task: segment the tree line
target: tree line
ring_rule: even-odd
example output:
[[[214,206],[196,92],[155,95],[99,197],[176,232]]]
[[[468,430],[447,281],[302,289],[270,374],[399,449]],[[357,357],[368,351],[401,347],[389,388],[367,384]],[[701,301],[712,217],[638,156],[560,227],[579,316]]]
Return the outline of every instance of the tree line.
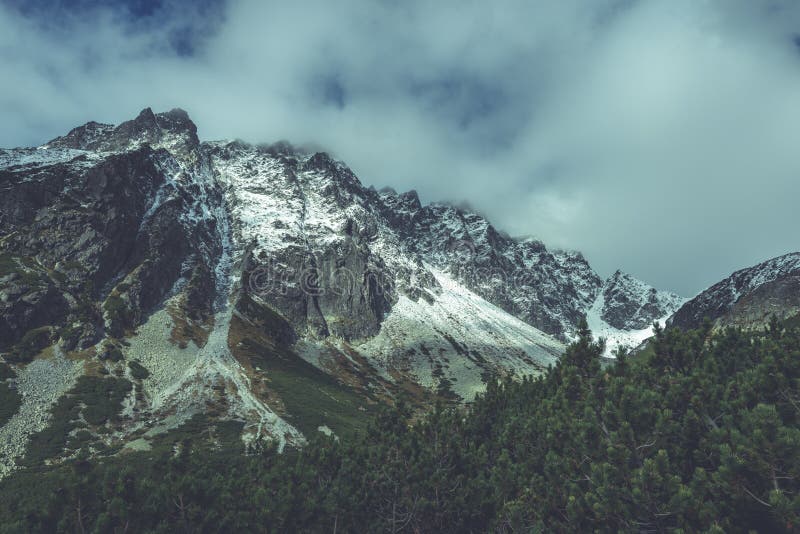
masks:
[[[363,434],[347,441],[319,435],[302,449],[279,454],[273,449],[247,456],[230,446],[214,448],[189,435],[167,449],[90,460],[84,456],[58,468],[20,471],[0,483],[0,531],[95,532],[380,532],[552,532],[619,531],[790,532],[800,530],[800,327],[774,322],[761,332],[659,329],[646,351],[632,357],[620,351],[615,364],[601,365],[602,342],[594,341],[586,326],[558,363],[541,377],[493,382],[469,407],[435,407],[421,419],[403,402],[382,411]]]

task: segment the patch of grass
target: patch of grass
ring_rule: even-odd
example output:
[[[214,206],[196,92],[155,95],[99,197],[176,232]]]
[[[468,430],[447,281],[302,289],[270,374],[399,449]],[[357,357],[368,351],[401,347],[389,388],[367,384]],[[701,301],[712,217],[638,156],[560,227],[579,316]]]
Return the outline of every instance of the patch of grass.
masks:
[[[49,273],[50,277],[54,280],[62,284],[67,281],[67,276],[63,273],[59,271],[54,270],[50,270]]]
[[[231,326],[234,341],[238,341],[232,349],[236,356],[242,358],[254,368],[261,369],[255,373],[266,378],[267,392],[276,394],[286,411],[285,419],[308,436],[316,434],[319,426],[326,425],[342,438],[363,432],[374,408],[366,402],[365,397],[304,360],[287,348],[285,343],[292,339],[290,328],[279,315],[249,299],[244,299],[239,304],[240,309],[246,308],[249,317],[255,317],[256,327],[250,326],[234,316]]]
[[[347,437],[364,430],[369,419],[370,405],[366,404],[363,397],[338,382],[331,376],[323,372],[294,354],[277,352],[266,347],[250,345],[246,347],[251,355],[251,362],[262,370],[268,379],[268,387],[280,397],[288,413],[287,420],[308,436],[316,433],[319,426],[326,425],[340,437]]]
[[[58,333],[59,336],[64,342],[67,347],[74,347],[79,340],[83,332],[83,327],[80,325],[75,326],[71,324],[70,326],[66,326],[60,329]]]
[[[6,253],[2,253],[4,254],[0,254],[0,276],[2,276],[15,272],[19,269],[18,265],[14,257]]]
[[[120,348],[116,344],[112,342],[107,340],[103,345],[103,350],[99,356],[100,360],[109,360],[116,363],[123,360],[124,356]]]
[[[103,304],[103,308],[107,315],[111,323],[112,334],[117,337],[122,337],[127,329],[131,327],[132,321],[131,312],[126,303],[120,296],[112,293]]]
[[[784,320],[784,324],[787,328],[791,328],[800,327],[800,314],[796,314]]]
[[[79,322],[84,324],[97,323],[102,320],[102,314],[100,313],[96,304],[92,299],[91,295],[88,291],[83,293],[78,300],[78,305],[75,313],[77,315]]]
[[[6,424],[11,418],[18,411],[22,401],[21,395],[6,382],[0,382],[0,427]]]
[[[73,271],[75,270],[80,271],[84,270],[84,265],[80,262],[73,260],[62,261],[62,268],[69,271]]]
[[[244,453],[244,444],[241,438],[244,423],[240,421],[214,421],[206,414],[195,414],[182,425],[167,432],[154,436],[151,442],[153,453],[172,452],[176,446],[191,443],[193,448],[199,448],[211,446],[225,451],[229,453]]]
[[[95,377],[84,377],[87,379],[82,384],[79,382],[81,402],[86,405],[82,411],[83,418],[90,424],[97,426],[104,424],[108,421],[115,422],[119,420],[118,415],[121,409],[121,404],[125,397],[131,390],[131,383],[125,379],[111,378],[100,379]]]
[[[10,378],[15,378],[16,374],[10,366],[6,363],[0,362],[0,381],[4,381]]]
[[[41,466],[45,461],[62,455],[66,449],[82,446],[88,439],[83,432],[80,439],[70,438],[70,434],[74,429],[85,428],[87,422],[97,433],[106,428],[106,423],[116,423],[119,419],[119,413],[122,408],[122,402],[133,386],[127,380],[113,377],[81,376],[74,387],[60,399],[53,408],[51,422],[48,427],[32,436],[26,454],[21,463],[26,466]],[[86,422],[81,421],[81,415]]]
[[[166,309],[172,320],[173,326],[170,335],[170,341],[185,350],[189,345],[189,341],[193,341],[196,346],[202,347],[206,344],[210,330],[213,324],[213,318],[210,316],[202,321],[193,320],[186,316],[185,301],[181,300],[181,304],[170,303]]]
[[[116,286],[116,289],[118,293],[123,293],[127,292],[130,288],[131,284],[126,282],[122,282]]]
[[[307,435],[317,432],[318,426],[327,425],[340,437],[344,438],[363,431],[367,427],[369,405],[365,405],[362,397],[348,390],[333,380],[327,381],[328,376],[309,364],[281,363],[274,361],[269,366],[270,387],[278,393],[289,413],[288,420]]]
[[[50,327],[40,327],[29,331],[11,348],[5,356],[7,361],[15,363],[27,363],[33,360],[36,355],[52,343],[52,332]]]
[[[20,276],[19,280],[26,284],[33,285],[41,285],[46,282],[45,277],[34,269],[35,263],[32,258],[20,256],[16,256],[6,253],[0,253],[0,277],[15,273]]]
[[[150,372],[143,366],[139,362],[135,361],[129,361],[128,366],[134,379],[140,380],[148,378],[150,376]]]

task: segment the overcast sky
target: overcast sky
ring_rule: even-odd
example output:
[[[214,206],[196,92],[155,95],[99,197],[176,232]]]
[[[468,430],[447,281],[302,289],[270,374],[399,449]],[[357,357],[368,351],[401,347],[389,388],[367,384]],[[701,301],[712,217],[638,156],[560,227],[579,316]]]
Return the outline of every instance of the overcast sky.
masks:
[[[281,140],[322,145],[351,166],[365,184],[418,190],[424,201],[466,201],[511,235],[534,235],[550,246],[580,249],[603,276],[621,268],[657,286],[690,296],[736,269],[800,248],[800,2],[759,0],[455,1],[376,0],[372,1],[90,1],[0,0],[0,147],[37,145],[89,120],[118,123],[150,105],[156,112],[182,106],[194,118],[202,139],[239,138],[255,142]]]

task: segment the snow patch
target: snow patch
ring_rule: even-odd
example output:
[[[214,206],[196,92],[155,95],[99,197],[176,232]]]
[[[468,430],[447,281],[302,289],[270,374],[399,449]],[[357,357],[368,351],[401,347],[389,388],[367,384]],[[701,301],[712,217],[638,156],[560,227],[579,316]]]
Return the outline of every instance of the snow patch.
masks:
[[[381,368],[404,367],[424,386],[434,389],[440,385],[442,378],[449,379],[451,390],[466,400],[472,400],[477,393],[485,389],[484,377],[487,372],[501,374],[509,373],[519,376],[539,373],[549,365],[553,364],[565,348],[562,343],[516,318],[467,289],[444,272],[429,267],[442,289],[432,305],[423,299],[415,301],[403,295],[385,319],[378,335],[354,348]]]

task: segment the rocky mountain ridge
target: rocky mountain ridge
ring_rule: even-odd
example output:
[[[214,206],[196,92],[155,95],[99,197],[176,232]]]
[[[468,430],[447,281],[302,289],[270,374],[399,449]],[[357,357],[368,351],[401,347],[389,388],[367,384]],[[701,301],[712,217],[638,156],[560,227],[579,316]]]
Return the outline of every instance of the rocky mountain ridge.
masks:
[[[800,253],[794,252],[765,261],[754,266],[739,270],[705,290],[684,304],[672,317],[669,322],[671,326],[683,328],[696,328],[701,326],[708,319],[716,329],[732,326],[748,328],[760,328],[766,326],[772,317],[782,320],[795,316],[800,312]]]
[[[324,153],[306,153],[287,144],[255,146],[240,142],[200,142],[195,125],[181,109],[157,114],[146,108],[134,119],[116,126],[90,122],[38,148],[0,150],[0,325],[0,354],[22,396],[19,412],[0,428],[0,470],[31,462],[31,442],[61,443],[44,457],[53,461],[76,454],[78,439],[95,454],[116,447],[150,447],[162,435],[199,418],[209,425],[238,421],[247,447],[259,447],[266,441],[298,446],[310,431],[342,434],[355,429],[375,404],[404,397],[421,406],[437,398],[454,402],[469,401],[491,376],[535,374],[556,360],[581,319],[602,300],[600,318],[623,333],[670,314],[678,299],[620,274],[604,283],[579,253],[548,250],[541,241],[506,237],[478,213],[444,204],[422,205],[415,192],[402,193],[365,187],[347,166]],[[65,422],[49,416],[66,402],[75,407]],[[49,380],[60,385],[43,395],[30,388]],[[109,396],[96,407],[92,395],[112,385]],[[48,436],[56,422],[65,426],[64,435]]]

